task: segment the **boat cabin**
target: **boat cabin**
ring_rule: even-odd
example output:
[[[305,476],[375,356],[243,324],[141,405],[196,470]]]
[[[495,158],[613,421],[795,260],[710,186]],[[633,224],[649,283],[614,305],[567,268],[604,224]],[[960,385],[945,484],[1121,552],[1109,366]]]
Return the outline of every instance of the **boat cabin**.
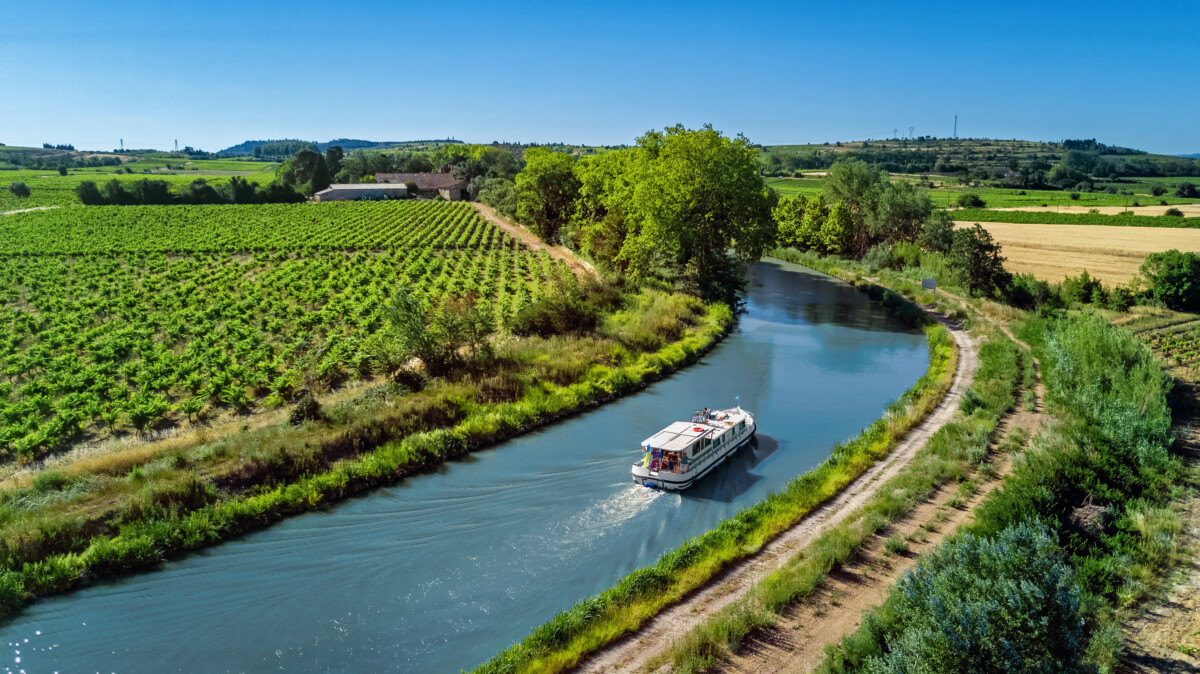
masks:
[[[696,414],[690,422],[676,422],[641,443],[645,454],[644,467],[656,472],[686,473],[690,464],[706,458],[710,451],[722,449],[745,428],[744,418],[735,424],[729,422],[730,414],[726,412],[710,412],[706,410]]]

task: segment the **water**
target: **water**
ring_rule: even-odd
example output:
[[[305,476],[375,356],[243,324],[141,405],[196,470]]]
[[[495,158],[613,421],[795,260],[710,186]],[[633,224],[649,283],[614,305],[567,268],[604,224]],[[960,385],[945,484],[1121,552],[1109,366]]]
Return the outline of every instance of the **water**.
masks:
[[[527,634],[531,628],[751,504],[822,461],[835,443],[854,436],[923,373],[928,363],[923,334],[909,330],[863,294],[831,278],[785,263],[757,264],[741,327],[698,364],[633,396],[410,479],[163,565],[159,570],[109,581],[31,605],[0,629],[0,666],[32,672],[448,671],[470,668]],[[630,483],[629,466],[640,457],[639,442],[672,421],[686,418],[694,408],[732,406],[735,395],[759,420],[758,446],[745,449],[685,494],[655,492]]]

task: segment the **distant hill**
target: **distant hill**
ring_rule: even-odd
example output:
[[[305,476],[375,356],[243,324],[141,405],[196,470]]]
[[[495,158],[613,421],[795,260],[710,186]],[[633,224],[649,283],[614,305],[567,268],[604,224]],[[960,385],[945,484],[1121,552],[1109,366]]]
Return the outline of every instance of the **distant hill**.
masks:
[[[1031,187],[1049,180],[1070,184],[1110,178],[1150,176],[1188,176],[1200,174],[1200,163],[1193,157],[1157,155],[1133,149],[1106,145],[1093,139],[1053,142],[989,139],[920,138],[835,142],[819,144],[762,146],[760,158],[764,173],[768,175],[790,175],[803,170],[826,169],[843,158],[859,159],[877,168],[891,172],[915,174],[969,175],[982,179],[996,179],[1007,176],[1012,187]]]
[[[313,143],[323,152],[332,146],[340,146],[346,151],[358,149],[379,149],[434,144],[457,144],[463,141],[444,139],[404,141],[373,141],[358,139],[341,138],[323,142],[317,142]],[[222,150],[218,154],[224,156],[251,156],[255,148],[271,143],[288,142],[310,142],[293,139],[275,139],[271,140],[249,140]]]
[[[1193,153],[1191,154],[1187,154],[1179,155],[1180,157],[1189,158],[1193,158],[1200,159],[1200,153]]]

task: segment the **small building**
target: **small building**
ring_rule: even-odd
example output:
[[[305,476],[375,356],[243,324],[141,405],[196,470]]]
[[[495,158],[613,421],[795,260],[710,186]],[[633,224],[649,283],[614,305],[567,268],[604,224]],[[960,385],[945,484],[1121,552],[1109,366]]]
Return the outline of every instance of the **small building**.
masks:
[[[374,175],[378,184],[404,184],[413,183],[416,187],[414,196],[432,197],[439,196],[448,201],[457,201],[466,198],[467,189],[467,183],[448,173],[378,173]]]
[[[314,194],[314,200],[319,202],[338,201],[402,199],[409,197],[407,185],[403,184],[378,184],[366,183],[364,184],[335,184]]]

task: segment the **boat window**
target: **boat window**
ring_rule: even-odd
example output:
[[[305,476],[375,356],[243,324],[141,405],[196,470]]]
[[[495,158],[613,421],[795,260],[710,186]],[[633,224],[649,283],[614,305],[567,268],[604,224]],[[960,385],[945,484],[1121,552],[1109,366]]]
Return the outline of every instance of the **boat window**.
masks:
[[[745,421],[739,421],[737,425],[737,429],[739,432],[744,429],[745,425]]]

